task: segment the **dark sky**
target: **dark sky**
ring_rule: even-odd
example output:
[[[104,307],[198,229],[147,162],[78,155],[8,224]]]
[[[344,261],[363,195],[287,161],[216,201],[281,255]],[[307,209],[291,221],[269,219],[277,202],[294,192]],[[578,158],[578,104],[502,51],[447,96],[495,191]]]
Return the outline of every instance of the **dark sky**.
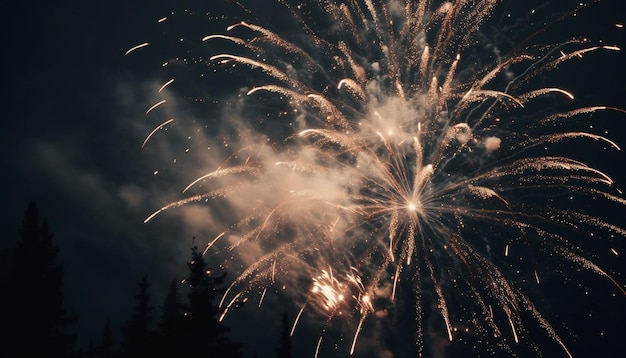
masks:
[[[170,280],[184,272],[193,234],[175,226],[143,225],[143,219],[154,207],[133,205],[146,192],[140,188],[144,179],[152,175],[153,169],[142,156],[141,144],[147,133],[141,122],[145,105],[141,87],[134,91],[135,73],[140,74],[141,68],[127,62],[124,53],[133,44],[146,38],[151,24],[165,12],[155,7],[152,1],[62,2],[35,1],[3,3],[2,41],[3,45],[2,66],[5,72],[6,90],[2,100],[3,128],[0,133],[4,154],[2,158],[5,209],[0,219],[0,231],[4,247],[14,243],[18,226],[28,201],[37,200],[42,215],[49,219],[65,264],[65,283],[69,308],[80,316],[79,328],[81,339],[100,336],[105,321],[110,318],[114,327],[126,318],[130,308],[127,304],[136,291],[136,282],[145,272],[151,276],[154,295],[163,293]]]
[[[69,309],[80,316],[78,327],[82,345],[90,338],[98,340],[106,319],[116,326],[128,317],[137,282],[145,272],[150,276],[157,307],[171,279],[180,278],[185,272],[192,237],[197,235],[202,243],[210,239],[198,214],[186,212],[144,224],[143,220],[153,211],[176,196],[180,189],[194,177],[195,171],[172,179],[171,185],[158,177],[182,172],[194,163],[179,146],[165,144],[142,150],[141,143],[157,121],[143,113],[155,101],[154,90],[167,78],[157,72],[162,60],[179,54],[182,47],[169,37],[170,45],[147,49],[136,56],[124,56],[125,51],[136,44],[161,40],[156,20],[195,7],[206,7],[213,15],[221,12],[219,1],[185,1],[192,6],[146,0],[82,1],[35,1],[26,2],[4,2],[0,7],[4,17],[1,30],[3,82],[1,142],[3,150],[0,159],[3,210],[0,219],[1,248],[10,247],[17,238],[16,231],[28,201],[37,200],[42,215],[49,219],[65,264],[65,284]],[[625,108],[626,57],[623,52],[585,58],[584,71],[570,70],[566,82],[574,79],[577,93],[589,88],[595,89],[583,95],[581,101]],[[608,0],[590,10],[584,19],[558,31],[571,30],[574,34],[606,39],[606,43],[626,45],[624,31],[616,28],[615,23],[624,23],[623,13],[617,10],[622,0]],[[623,173],[624,156],[618,153],[592,159],[623,187],[626,179]],[[206,20],[206,24],[192,21],[180,27],[187,38],[196,40],[221,28],[232,20],[217,23]],[[199,92],[201,96],[215,97],[220,88],[238,86],[214,80],[189,85],[187,93]],[[624,148],[623,125],[626,115],[610,115],[611,121],[602,122],[611,138]],[[272,332],[278,326],[260,314],[249,319],[258,324],[268,324],[270,329],[250,340],[255,347],[262,339],[274,339]],[[236,334],[245,335],[245,328],[239,328]],[[622,216],[617,218],[618,225],[625,223]],[[625,282],[623,274],[617,281]]]

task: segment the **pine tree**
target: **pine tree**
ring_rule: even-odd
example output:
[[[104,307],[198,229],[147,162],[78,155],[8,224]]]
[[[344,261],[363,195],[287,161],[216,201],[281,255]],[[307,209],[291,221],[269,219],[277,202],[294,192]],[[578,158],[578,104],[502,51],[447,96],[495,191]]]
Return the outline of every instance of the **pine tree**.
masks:
[[[39,212],[36,203],[30,203],[26,210],[22,224],[18,231],[19,239],[9,264],[8,273],[5,277],[2,306],[3,314],[1,320],[2,338],[6,340],[1,350],[12,352],[14,357],[70,357],[77,354],[74,348],[76,335],[70,332],[70,328],[78,319],[67,314],[63,303],[64,297],[62,289],[63,277],[63,265],[58,260],[58,249],[53,242],[53,236],[45,219],[40,223]]]
[[[160,331],[161,335],[160,340],[160,345],[159,356],[166,357],[176,357],[179,352],[182,339],[181,331],[183,322],[183,306],[178,284],[176,280],[172,280],[163,304],[161,308],[162,314],[160,325]]]
[[[186,341],[190,343],[185,345],[187,354],[182,354],[192,356],[201,355],[211,357],[241,357],[241,345],[232,341],[226,336],[229,330],[219,319],[221,312],[215,303],[218,298],[225,290],[223,286],[225,279],[225,273],[219,276],[214,276],[209,268],[195,244],[192,248],[192,257],[188,265],[190,272],[187,281],[190,288],[188,295],[188,311],[186,312],[185,325]]]
[[[99,357],[104,358],[109,358],[113,357],[114,353],[114,346],[113,333],[108,319],[103,330],[102,342],[98,349]]]
[[[287,313],[285,312],[282,317],[281,326],[282,326],[279,345],[277,349],[277,358],[293,358],[292,349],[292,344],[290,335],[290,331],[288,321]]]
[[[149,357],[154,355],[154,332],[151,331],[150,326],[152,319],[151,312],[150,297],[148,292],[150,285],[146,274],[138,283],[139,291],[135,297],[136,303],[132,317],[126,323],[122,329],[124,336],[122,351],[122,357]]]
[[[86,353],[83,355],[88,358],[93,358],[97,357],[97,355],[95,345],[92,339],[90,339]]]

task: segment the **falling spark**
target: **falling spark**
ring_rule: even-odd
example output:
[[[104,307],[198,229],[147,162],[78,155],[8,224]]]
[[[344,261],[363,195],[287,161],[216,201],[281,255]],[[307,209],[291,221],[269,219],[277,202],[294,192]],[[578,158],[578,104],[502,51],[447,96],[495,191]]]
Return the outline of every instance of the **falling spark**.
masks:
[[[215,237],[207,246],[203,252],[203,255],[207,255],[206,254],[210,248],[214,245],[217,240],[218,240],[226,234],[226,232],[222,232],[222,233]]]
[[[174,79],[171,79],[168,81],[159,88],[158,93],[160,93],[169,85],[174,82]]]
[[[267,288],[265,287],[262,292],[259,302],[258,307],[261,307],[267,291]]]
[[[136,50],[147,46],[150,44],[147,42],[145,42],[137,45],[129,49],[125,52],[125,55],[127,55]]]
[[[148,114],[153,110],[163,104],[166,103],[166,100],[161,100],[153,105],[147,110],[145,114],[147,115]]]
[[[303,304],[296,317],[292,326],[292,328],[290,332],[290,336],[293,336],[295,330],[298,322],[306,306],[306,304]]]
[[[153,135],[159,130],[163,128],[174,121],[174,119],[169,119],[162,123],[158,126],[152,131],[147,136],[142,144],[142,148],[145,147],[146,144]]]

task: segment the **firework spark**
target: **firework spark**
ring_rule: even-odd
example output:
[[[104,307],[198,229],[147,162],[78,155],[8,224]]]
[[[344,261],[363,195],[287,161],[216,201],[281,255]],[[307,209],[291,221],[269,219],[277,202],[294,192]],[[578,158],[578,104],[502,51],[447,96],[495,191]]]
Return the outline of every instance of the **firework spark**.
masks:
[[[607,106],[572,107],[551,112],[536,109],[540,100],[548,98],[555,108],[564,108],[574,102],[574,94],[563,88],[543,86],[535,79],[564,63],[600,51],[620,51],[617,46],[594,43],[584,38],[531,46],[532,36],[523,40],[524,44],[482,66],[475,59],[481,24],[489,20],[499,0],[447,1],[327,0],[296,5],[278,0],[290,15],[297,34],[279,31],[252,21],[237,21],[223,33],[200,36],[197,40],[214,52],[207,58],[209,65],[247,73],[258,82],[245,91],[249,102],[282,109],[267,113],[292,131],[282,138],[257,130],[252,138],[240,133],[240,147],[226,154],[214,170],[203,174],[185,188],[186,198],[167,204],[146,219],[146,223],[160,213],[190,203],[206,203],[216,217],[233,214],[204,252],[224,254],[244,266],[221,299],[225,314],[237,299],[258,297],[260,306],[269,287],[279,282],[288,287],[300,308],[291,333],[295,333],[304,311],[325,316],[328,325],[338,316],[355,318],[349,354],[353,354],[366,319],[382,319],[390,308],[403,302],[398,291],[410,291],[414,302],[415,338],[420,355],[424,344],[424,319],[431,316],[428,296],[433,298],[448,341],[454,341],[462,325],[470,323],[477,334],[495,339],[499,348],[511,352],[511,343],[530,339],[526,326],[529,317],[571,357],[567,344],[520,284],[520,270],[525,269],[537,287],[546,279],[541,275],[553,269],[536,260],[530,265],[511,262],[513,253],[552,258],[544,264],[561,261],[604,277],[624,296],[624,288],[581,250],[572,236],[582,224],[599,234],[626,236],[626,231],[580,208],[563,203],[562,195],[599,199],[622,206],[626,203],[608,175],[579,160],[564,155],[539,153],[538,148],[560,148],[570,141],[604,144],[617,151],[618,144],[599,134],[566,129],[568,120],[602,111],[625,111]],[[157,130],[171,123],[171,119],[158,125],[147,137],[144,146]],[[173,86],[171,78],[157,92]],[[165,98],[145,112],[166,104]],[[324,341],[319,336],[316,353]],[[255,13],[240,4],[244,13]],[[147,44],[132,47],[127,54]],[[229,52],[212,50],[227,47]]]

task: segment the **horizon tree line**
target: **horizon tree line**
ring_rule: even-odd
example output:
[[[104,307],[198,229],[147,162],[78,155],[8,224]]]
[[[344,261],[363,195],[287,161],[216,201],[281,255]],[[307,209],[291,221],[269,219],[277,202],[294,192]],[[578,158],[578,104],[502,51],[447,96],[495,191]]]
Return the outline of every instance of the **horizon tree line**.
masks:
[[[0,352],[10,353],[11,357],[21,358],[40,357],[87,357],[92,358],[163,357],[199,356],[208,357],[243,357],[243,345],[229,338],[230,329],[218,319],[222,312],[215,302],[224,291],[226,272],[216,276],[209,268],[193,239],[190,259],[187,263],[188,275],[183,282],[187,285],[186,301],[181,291],[181,281],[172,280],[161,306],[159,320],[154,319],[148,275],[144,275],[137,283],[138,291],[135,295],[132,314],[121,326],[121,337],[118,343],[114,337],[111,321],[107,320],[97,344],[91,339],[87,347],[77,348],[77,335],[74,327],[79,317],[66,312],[63,290],[63,264],[59,257],[59,248],[55,245],[47,220],[40,218],[37,203],[31,202],[26,209],[23,220],[18,229],[18,241],[12,250],[3,247],[0,257],[0,283],[5,293],[0,295],[1,331]],[[282,331],[277,341],[276,358],[293,358],[293,349],[287,325],[287,316],[284,312],[281,322]]]

